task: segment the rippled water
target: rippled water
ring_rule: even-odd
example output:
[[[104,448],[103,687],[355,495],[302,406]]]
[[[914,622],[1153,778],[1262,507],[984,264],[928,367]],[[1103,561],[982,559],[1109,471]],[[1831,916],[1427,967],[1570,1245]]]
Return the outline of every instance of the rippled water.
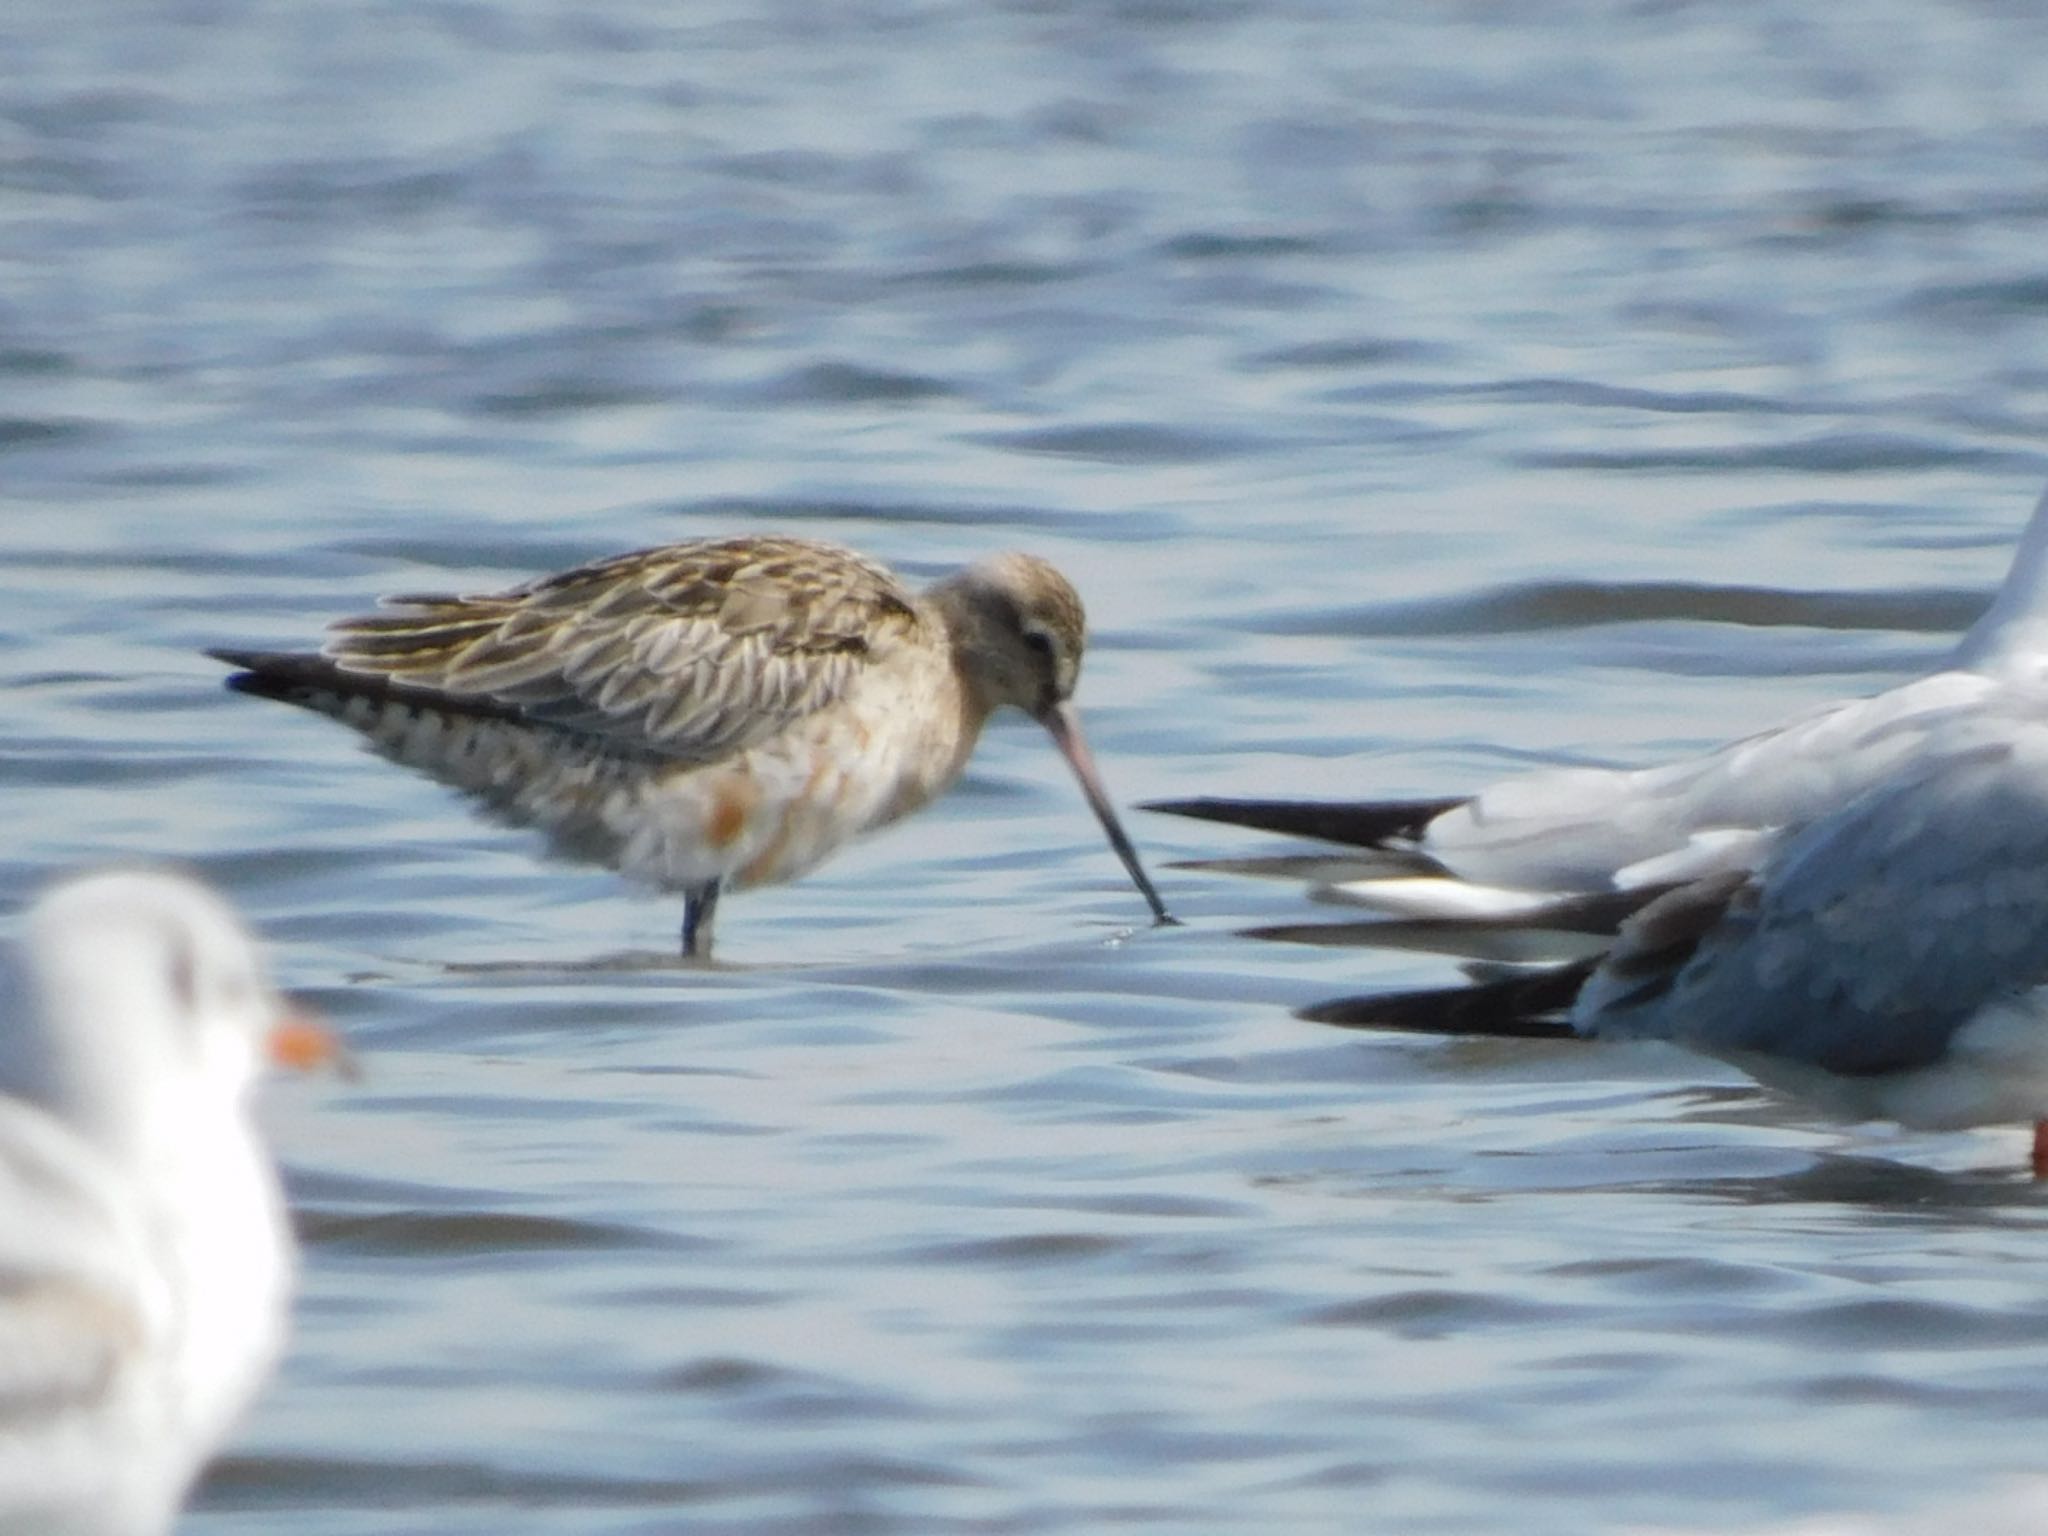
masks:
[[[1938,1506],[2040,1467],[2048,1409],[2048,1235],[2016,1134],[1914,1137],[1827,1125],[1675,1052],[1354,1039],[1291,1019],[1310,997],[1443,975],[1428,958],[1259,947],[1232,930],[1299,914],[1288,888],[1164,873],[1187,928],[1152,932],[1054,756],[1026,722],[995,729],[960,792],[800,885],[730,902],[714,971],[668,966],[678,913],[600,873],[555,866],[315,719],[224,694],[202,644],[295,642],[381,591],[484,584],[675,536],[774,528],[841,538],[924,575],[1011,543],[1050,555],[1089,597],[1097,636],[1082,700],[1116,794],[1428,792],[1537,761],[1647,761],[1924,668],[1983,603],[2048,466],[2048,19],[2026,4],[1122,3],[92,3],[17,0],[0,12],[0,661],[9,702],[0,893],[11,904],[58,866],[128,852],[196,861],[259,919],[287,977],[338,1017],[372,1065],[360,1088],[286,1085],[271,1103],[308,1249],[295,1351],[185,1526],[196,1532],[1094,1531],[1743,1529],[1821,1509]],[[1248,846],[1218,829],[1134,817],[1154,863]]]

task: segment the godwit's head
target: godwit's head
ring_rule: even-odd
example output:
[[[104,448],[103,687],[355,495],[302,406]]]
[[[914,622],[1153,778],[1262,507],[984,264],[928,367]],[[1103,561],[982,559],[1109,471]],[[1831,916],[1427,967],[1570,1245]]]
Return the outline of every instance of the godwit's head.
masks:
[[[1087,624],[1081,600],[1068,580],[1042,558],[1008,551],[976,563],[935,587],[932,594],[952,633],[957,669],[974,707],[983,715],[1006,704],[1026,711],[1045,727],[1074,773],[1114,850],[1160,922],[1172,921],[1115,812],[1091,756],[1071,701],[1079,679]]]

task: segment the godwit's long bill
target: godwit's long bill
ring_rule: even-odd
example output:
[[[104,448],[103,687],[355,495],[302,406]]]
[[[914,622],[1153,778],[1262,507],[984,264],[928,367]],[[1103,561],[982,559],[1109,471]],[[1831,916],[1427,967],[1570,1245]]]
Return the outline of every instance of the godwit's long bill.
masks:
[[[1756,1074],[1853,1112],[1931,1126],[2034,1117],[2036,1170],[2048,1174],[2048,879],[2034,871],[2043,806],[2028,798],[2033,775],[2048,775],[2048,494],[2036,506],[1997,597],[1940,670],[1872,697],[1839,702],[1701,756],[1643,769],[1562,768],[1519,776],[1463,797],[1339,802],[1197,798],[1148,808],[1353,845],[1346,851],[1215,862],[1225,867],[1309,877],[1317,897],[1371,913],[1363,922],[1289,924],[1256,933],[1304,942],[1421,945],[1499,957],[1595,952],[1572,968],[1503,980],[1496,986],[1346,1001],[1311,1011],[1327,1020],[1489,1033],[1660,1034],[1736,1060]]]
[[[0,1067],[0,1391],[0,1529],[10,1532],[88,1532],[109,1536],[165,1536],[195,1476],[269,1373],[283,1336],[291,1272],[289,1232],[273,1163],[261,1144],[248,1099],[265,1055],[300,1066],[333,1054],[331,1042],[284,1008],[245,929],[221,900],[186,877],[151,871],[121,871],[78,879],[54,889],[29,915],[20,954],[32,1008],[5,1021]]]
[[[605,559],[489,595],[388,598],[385,612],[336,622],[321,653],[210,651],[239,670],[229,687],[313,709],[354,727],[385,755],[468,793],[505,820],[541,828],[557,851],[684,895],[683,953],[706,956],[721,891],[795,879],[854,837],[907,816],[957,781],[991,712],[1012,705],[1041,722],[1065,757],[1117,855],[1159,922],[1171,921],[1110,803],[1071,706],[1086,639],[1083,607],[1071,584],[1045,561],[1017,552],[990,557],[916,594],[884,566],[835,545],[779,536],[690,541]]]

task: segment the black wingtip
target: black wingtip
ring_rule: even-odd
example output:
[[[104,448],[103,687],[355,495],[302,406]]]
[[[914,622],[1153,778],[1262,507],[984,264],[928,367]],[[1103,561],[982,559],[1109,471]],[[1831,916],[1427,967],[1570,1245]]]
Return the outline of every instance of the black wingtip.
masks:
[[[1588,960],[1478,984],[1334,999],[1298,1010],[1299,1018],[1349,1028],[1497,1038],[1579,1039],[1565,1014],[1596,963]]]
[[[1467,802],[1468,796],[1409,800],[1332,802],[1196,797],[1142,803],[1141,809],[1355,846],[1378,847],[1393,839],[1419,837],[1434,818]]]

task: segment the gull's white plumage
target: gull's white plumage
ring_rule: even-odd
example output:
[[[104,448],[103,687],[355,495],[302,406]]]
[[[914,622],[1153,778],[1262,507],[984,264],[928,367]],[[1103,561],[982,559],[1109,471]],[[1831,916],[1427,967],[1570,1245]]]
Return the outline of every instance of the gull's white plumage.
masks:
[[[1839,1115],[1937,1129],[2033,1121],[2033,1171],[2048,1178],[2048,494],[2036,507],[2000,593],[1941,670],[1872,697],[1829,705],[1778,728],[1684,761],[1640,770],[1552,770],[1512,779],[1466,800],[1351,804],[1198,802],[1170,807],[1225,821],[1339,837],[1356,828],[1369,852],[1349,855],[1323,894],[1371,909],[1371,922],[1264,928],[1264,936],[1332,942],[1425,944],[1521,960],[1535,955],[1527,929],[1559,929],[1570,964],[1487,972],[1473,985],[1335,999],[1303,1009],[1304,1017],[1345,1026],[1466,1035],[1659,1039],[1690,1047]],[[1315,876],[1313,858],[1285,866]]]
[[[1756,842],[1749,866],[1673,891],[1632,919],[1577,997],[1572,1024],[1589,1037],[1666,1039],[1734,1062],[1762,1080],[1849,1119],[1888,1119],[1931,1130],[2036,1120],[2048,1113],[2048,689],[2017,679],[1978,711],[1934,732],[1898,767],[1839,809]]]
[[[122,871],[84,877],[55,888],[30,913],[19,950],[24,995],[0,1025],[0,1411],[0,1531],[48,1536],[148,1536],[168,1530],[192,1481],[272,1365],[282,1338],[292,1264],[281,1195],[247,1103],[281,1006],[247,932],[221,899],[190,879],[157,871]]]
[[[1723,867],[1662,893],[1630,915],[1602,951],[1589,959],[1463,987],[1338,999],[1303,1010],[1306,1017],[1339,1025],[1465,1034],[1664,1040],[1731,1062],[1764,1083],[1849,1119],[1886,1119],[1927,1130],[2032,1121],[2034,1173],[2048,1177],[2048,679],[2015,677],[1973,710],[1930,729],[1895,767],[1837,808],[1727,847]]]

